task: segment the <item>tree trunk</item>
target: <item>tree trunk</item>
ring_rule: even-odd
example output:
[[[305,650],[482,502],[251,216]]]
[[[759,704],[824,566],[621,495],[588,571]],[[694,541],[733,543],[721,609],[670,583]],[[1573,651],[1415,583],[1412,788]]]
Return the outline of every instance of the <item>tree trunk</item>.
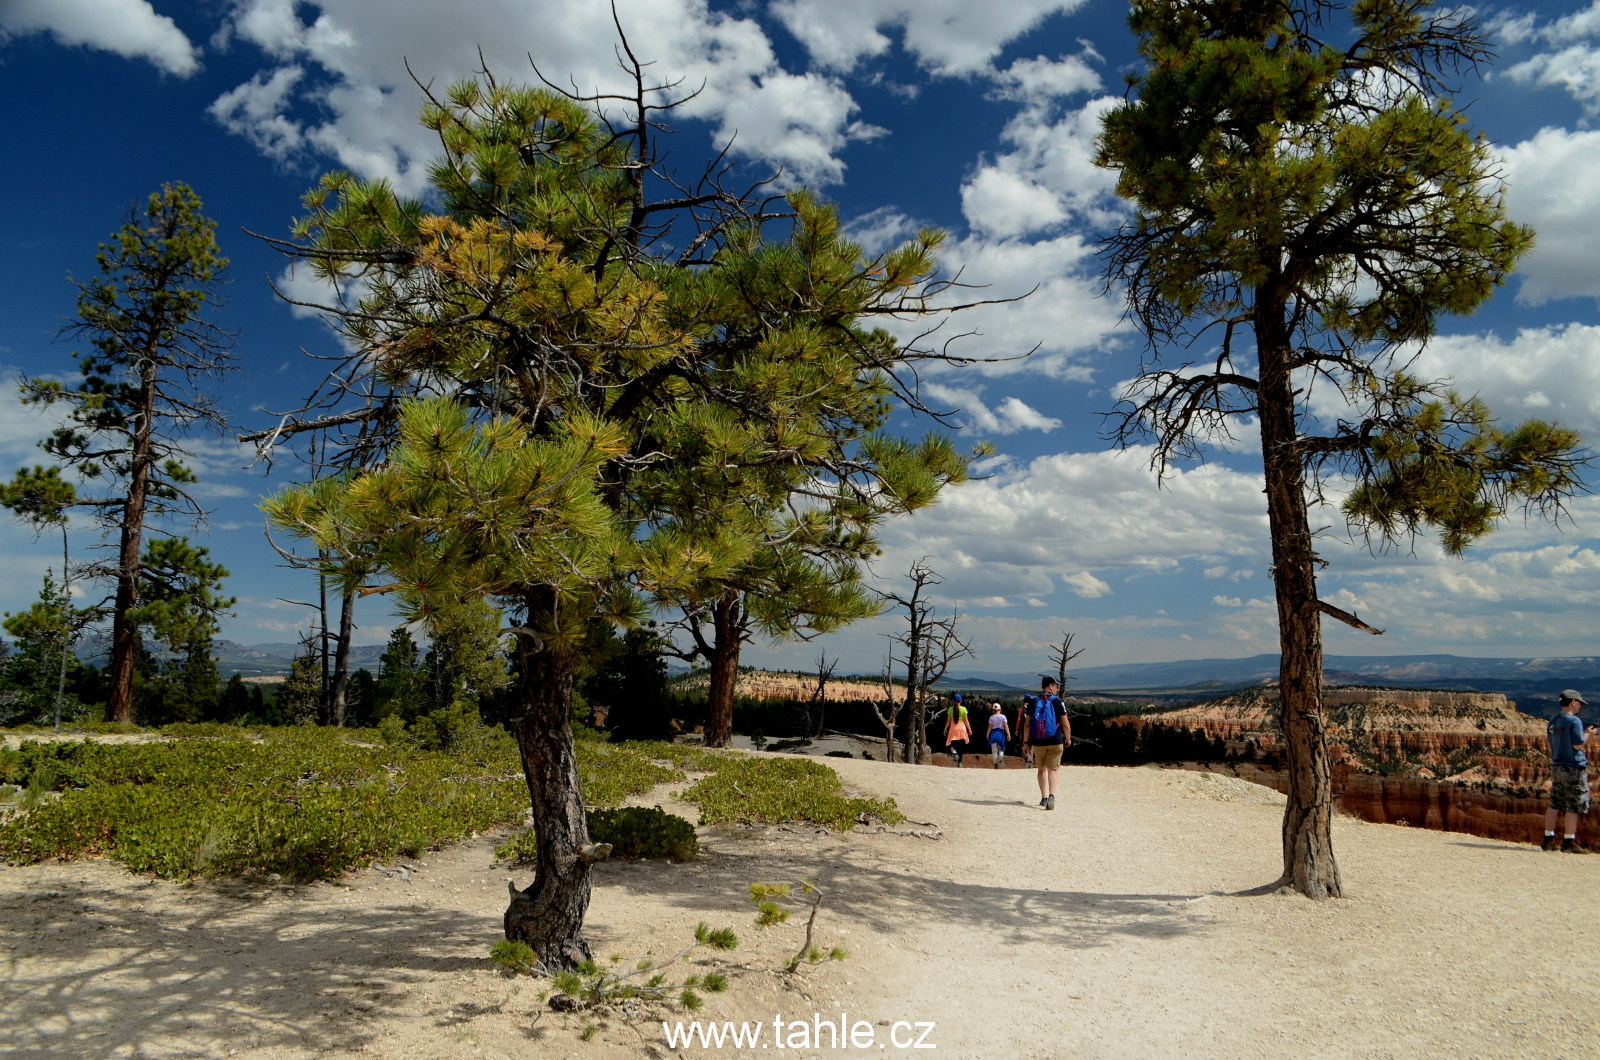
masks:
[[[521,892],[512,885],[510,903],[504,915],[505,937],[529,944],[548,973],[571,968],[592,956],[581,931],[591,892],[591,864],[586,850],[589,844],[570,720],[571,694],[578,656],[569,648],[555,646],[557,596],[553,589],[539,587],[526,591],[527,626],[538,631],[544,642],[525,635],[518,637],[519,685],[522,713],[512,720],[531,800],[537,843],[535,880]]]
[[[1309,526],[1303,464],[1300,453],[1290,362],[1292,353],[1281,312],[1274,318],[1257,321],[1257,341],[1261,364],[1258,400],[1281,651],[1280,710],[1288,778],[1287,802],[1282,829],[1284,867],[1281,881],[1312,898],[1338,897],[1343,893],[1331,840],[1332,784],[1321,699],[1323,659],[1315,569],[1317,559]]]
[[[353,628],[354,592],[349,592],[343,597],[330,700],[331,704],[331,724],[337,727],[343,727],[345,723],[346,699],[349,674],[349,658]]]
[[[739,658],[742,645],[743,634],[740,598],[717,601],[712,608],[714,638],[708,660],[710,667],[708,696],[709,714],[705,730],[705,745],[712,747],[728,746],[732,736],[732,714],[736,691]]]
[[[59,732],[69,655],[72,649],[72,608],[70,592],[71,581],[69,567],[68,534],[67,524],[64,520],[61,525],[63,544],[63,567],[62,590],[63,604],[61,658],[54,707],[54,729]]]
[[[326,580],[326,575],[319,573],[319,593],[318,614],[321,628],[318,640],[320,648],[320,696],[318,714],[318,721],[320,725],[326,726],[332,723],[331,685]]]
[[[137,625],[128,618],[128,612],[138,605],[143,522],[146,510],[155,396],[156,365],[153,355],[143,358],[141,366],[141,414],[132,441],[128,493],[124,504],[113,618],[112,655],[105,720],[115,722],[131,722],[131,707],[138,641]],[[155,335],[149,340],[153,351]]]

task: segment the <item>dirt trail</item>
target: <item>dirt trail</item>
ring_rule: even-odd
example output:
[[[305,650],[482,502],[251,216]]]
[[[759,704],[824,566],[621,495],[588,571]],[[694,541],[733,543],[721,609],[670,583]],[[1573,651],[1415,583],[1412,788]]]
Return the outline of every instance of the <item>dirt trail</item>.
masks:
[[[743,945],[714,964],[731,974],[731,991],[709,998],[702,1019],[760,1022],[770,1046],[773,1018],[867,1021],[878,1044],[921,1033],[891,1024],[933,1021],[936,1052],[873,1048],[879,1055],[1055,1058],[1596,1057],[1600,935],[1591,918],[1600,857],[1563,856],[1468,836],[1338,820],[1335,841],[1350,898],[1314,904],[1294,896],[1226,897],[1276,876],[1279,808],[1272,793],[1233,780],[1146,769],[1066,769],[1059,810],[1038,810],[1030,773],[829,760],[854,789],[894,796],[912,820],[939,824],[943,839],[776,829],[703,829],[706,856],[693,864],[602,864],[589,920],[596,953],[667,954],[682,945],[698,920],[736,927]],[[492,837],[431,856],[410,881],[369,872],[342,884],[293,888],[239,881],[183,886],[133,877],[107,862],[0,869],[0,1050],[28,1057],[606,1057],[688,1055],[806,1057],[839,1055],[822,1031],[822,1048],[668,1050],[658,1022],[604,1017],[582,1042],[583,1018],[550,1012],[538,999],[541,981],[502,978],[485,959],[504,907],[506,871],[489,868]],[[819,941],[849,948],[852,957],[789,977],[774,972],[799,943],[798,930],[752,931],[748,882],[806,877],[828,890]],[[663,789],[647,800],[688,815]]]

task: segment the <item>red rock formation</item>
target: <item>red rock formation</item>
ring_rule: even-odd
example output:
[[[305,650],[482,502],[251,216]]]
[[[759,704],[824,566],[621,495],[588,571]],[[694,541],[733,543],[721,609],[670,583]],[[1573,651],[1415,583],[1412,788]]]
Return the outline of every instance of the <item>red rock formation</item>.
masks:
[[[1496,693],[1423,692],[1345,688],[1325,690],[1336,808],[1366,820],[1456,831],[1503,840],[1537,842],[1541,840],[1550,778],[1544,720],[1516,712],[1515,705]],[[1163,725],[1202,730],[1227,742],[1231,753],[1247,752],[1252,745],[1269,756],[1278,747],[1277,696],[1267,689],[1183,710],[1115,719],[1130,726]],[[1287,785],[1281,770],[1244,761],[1232,767],[1237,776],[1283,791]],[[1600,847],[1600,813],[1580,818],[1579,839],[1587,845]],[[1591,737],[1585,750],[1592,762],[1600,762],[1600,738]],[[1600,807],[1600,780],[1592,781],[1592,796]]]

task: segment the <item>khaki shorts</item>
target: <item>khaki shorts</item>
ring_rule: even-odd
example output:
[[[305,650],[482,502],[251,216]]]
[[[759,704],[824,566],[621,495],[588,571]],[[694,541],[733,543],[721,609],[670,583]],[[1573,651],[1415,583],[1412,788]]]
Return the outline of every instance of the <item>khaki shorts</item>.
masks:
[[[1048,745],[1033,745],[1035,764],[1036,769],[1056,769],[1060,767],[1064,748],[1062,744],[1052,744]]]

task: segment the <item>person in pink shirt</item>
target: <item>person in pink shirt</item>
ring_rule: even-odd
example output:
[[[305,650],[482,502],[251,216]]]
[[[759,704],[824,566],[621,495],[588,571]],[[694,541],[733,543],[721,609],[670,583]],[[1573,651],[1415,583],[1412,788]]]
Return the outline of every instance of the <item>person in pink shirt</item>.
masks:
[[[972,734],[967,710],[962,704],[961,694],[955,694],[946,714],[947,718],[944,736],[956,768],[960,768],[965,743],[970,739]]]

